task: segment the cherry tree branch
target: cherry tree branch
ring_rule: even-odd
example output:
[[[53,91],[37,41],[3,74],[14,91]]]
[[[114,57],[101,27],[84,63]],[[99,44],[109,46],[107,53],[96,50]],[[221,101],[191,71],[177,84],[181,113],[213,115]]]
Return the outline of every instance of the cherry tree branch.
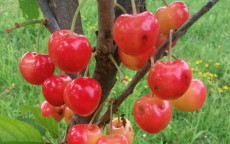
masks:
[[[48,30],[52,33],[55,31],[59,30],[60,28],[55,17],[54,16],[50,8],[49,4],[47,0],[37,0],[38,3],[40,8],[41,8],[41,10],[44,16],[47,20],[46,26]]]
[[[193,24],[213,7],[219,0],[209,0],[200,10],[191,15],[189,19],[176,31],[173,33],[172,38],[173,36],[173,41],[175,41],[184,35]],[[138,83],[144,76],[149,70],[151,65],[150,64],[149,60],[142,69],[138,72],[136,74],[132,80],[124,90],[115,102],[114,101],[113,108],[113,113],[117,111],[118,108],[121,104],[133,91],[135,87]],[[165,52],[165,51],[168,47],[169,41],[168,39],[164,41],[164,42],[159,49],[155,52],[154,56],[154,60],[155,62],[162,58],[164,56]],[[110,113],[109,108],[105,113],[101,118],[101,119],[97,121],[97,124],[101,126],[105,126],[109,121],[109,117]]]

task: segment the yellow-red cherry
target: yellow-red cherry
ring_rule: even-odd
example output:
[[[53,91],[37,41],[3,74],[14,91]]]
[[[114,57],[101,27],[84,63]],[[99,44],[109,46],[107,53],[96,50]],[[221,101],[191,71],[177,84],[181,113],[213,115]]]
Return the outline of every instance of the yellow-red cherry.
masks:
[[[158,8],[155,15],[158,20],[160,27],[160,32],[167,35],[171,29],[176,30],[180,27],[188,20],[189,16],[189,12],[188,8],[185,3],[178,1],[172,3],[167,6],[162,7]]]

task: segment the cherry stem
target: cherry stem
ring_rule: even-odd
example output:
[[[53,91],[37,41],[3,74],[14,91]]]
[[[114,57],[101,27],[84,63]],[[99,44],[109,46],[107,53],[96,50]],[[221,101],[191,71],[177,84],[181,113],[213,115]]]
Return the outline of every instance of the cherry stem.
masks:
[[[114,2],[114,6],[119,9],[125,14],[127,14],[127,11],[123,8],[125,7],[123,7],[119,4]]]
[[[114,103],[113,99],[111,102],[110,109],[110,125],[109,123],[110,129],[110,134],[108,135],[113,135],[112,128],[112,121],[113,107],[113,101]]]
[[[80,4],[79,2],[79,5],[76,10],[72,21],[71,28],[71,32],[74,32],[74,30],[77,19],[79,13],[81,8],[83,5],[87,0],[82,0]]]
[[[168,62],[171,62],[172,60],[172,56],[171,52],[172,46],[172,36],[173,30],[170,30],[169,37],[169,44],[168,57]]]
[[[154,56],[152,56],[150,57],[151,67],[154,65]]]
[[[95,119],[99,114],[100,113],[102,108],[103,108],[105,104],[109,102],[114,101],[111,97],[110,99],[106,99],[103,103],[102,102],[95,112],[92,118],[89,123],[87,128],[90,129],[91,129],[91,125],[92,125]]]
[[[91,57],[90,61],[86,68],[84,73],[84,77],[88,75],[90,65],[92,60],[97,54],[97,52],[94,52]]]
[[[133,15],[136,15],[137,13],[136,7],[135,0],[131,0],[132,9],[133,13]]]
[[[45,19],[42,19],[38,20],[32,20],[19,23],[15,23],[15,27],[6,29],[5,31],[8,33],[15,29],[29,25],[39,23],[42,25],[46,25],[45,24],[47,20]]]
[[[168,2],[167,4],[166,0],[162,0],[166,7],[167,6],[168,8]]]
[[[108,57],[113,63],[117,69],[120,75],[121,81],[123,81],[121,82],[126,81],[125,78],[125,77],[123,73],[118,65],[116,61],[112,55],[113,54],[109,54]]]
[[[119,128],[121,122],[120,119],[120,115],[119,111],[117,112],[118,118],[118,124],[117,124]]]
[[[38,29],[37,39],[36,44],[36,49],[37,53],[39,53],[40,45],[40,37],[42,25],[41,23]]]

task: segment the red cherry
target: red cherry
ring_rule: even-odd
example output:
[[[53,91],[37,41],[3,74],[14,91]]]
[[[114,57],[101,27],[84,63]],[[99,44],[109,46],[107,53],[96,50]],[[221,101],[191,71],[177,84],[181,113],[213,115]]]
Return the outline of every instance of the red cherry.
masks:
[[[64,105],[60,107],[56,107],[50,104],[46,101],[44,101],[40,106],[40,107],[42,111],[42,116],[45,117],[52,116],[58,123],[64,116],[64,111],[66,107]]]
[[[22,57],[19,64],[20,70],[20,72],[24,79],[31,84],[38,85],[42,84],[45,80],[47,78],[53,75],[54,71],[55,68],[48,55],[44,54],[40,54],[33,52],[26,52]]]
[[[42,85],[42,90],[44,98],[51,104],[54,106],[60,106],[64,104],[64,90],[66,86],[70,83],[72,79],[67,75],[59,75],[61,76],[53,75],[55,76],[48,77],[44,82]]]
[[[188,64],[185,61],[181,60],[175,60],[177,61],[169,62],[159,62],[155,63],[153,67],[151,69],[148,76],[148,84],[153,94],[159,98],[166,100],[175,99],[183,95],[188,88],[191,82],[192,77],[192,73],[190,68]]]
[[[87,124],[77,124],[73,126],[70,130],[68,134],[68,144],[96,144],[97,140],[103,135],[102,132],[102,130],[96,125],[91,125],[89,129],[88,127],[90,126]]]
[[[170,102],[166,101],[167,100],[162,100],[154,96],[151,96],[151,94],[146,94],[148,95],[145,95],[140,98],[135,102],[133,111],[134,115],[134,118],[139,127],[145,131],[149,133],[157,133],[164,129],[167,126],[171,119],[172,113],[172,108]]]
[[[67,107],[66,106],[64,113],[65,120],[68,125],[72,119],[72,118],[74,114],[74,112],[70,109]]]
[[[73,73],[81,71],[86,67],[89,62],[91,58],[92,50],[92,48],[89,42],[85,36],[81,35],[79,35],[68,30],[60,30],[55,32],[51,35],[51,36],[48,42],[48,52],[51,59],[56,66],[60,69],[66,72]]]
[[[156,42],[159,31],[159,27],[158,22],[154,15],[150,12],[147,11],[142,13],[135,15],[124,14],[118,17],[115,22],[113,28],[113,33],[114,39],[120,51],[129,55],[136,56],[141,55],[145,53],[154,47]]]
[[[97,107],[100,101],[102,92],[100,84],[95,79],[87,77],[82,77],[75,79],[66,87],[64,96],[64,100],[66,104],[72,111],[78,115],[83,116],[88,116],[94,112],[94,111]]]
[[[114,136],[110,135],[106,135],[108,136],[103,136],[99,138],[96,144],[129,144],[129,143],[125,136],[121,135],[116,135]]]
[[[167,38],[167,35],[160,33],[162,34],[159,34],[156,44],[156,49],[158,49],[163,43]],[[174,47],[175,46],[177,41],[176,41],[172,43],[172,47]]]
[[[164,34],[168,34],[171,28],[172,29],[176,30],[181,26],[182,26],[189,17],[189,12],[188,8],[185,3],[178,1],[172,3],[167,6],[159,8],[156,12],[156,17],[159,23],[160,27],[160,32]]]
[[[177,109],[184,112],[192,112],[197,110],[201,108],[203,105],[206,99],[207,92],[207,88],[206,87],[202,81],[197,79],[193,79],[188,89],[182,96],[177,99],[171,101],[171,104]]]
[[[118,118],[114,118],[112,121],[112,132],[110,126],[108,126],[107,133],[110,134],[112,133],[114,135],[124,135],[128,141],[130,143],[128,144],[132,144],[134,136],[134,134],[132,126],[130,122],[127,118],[123,118],[125,119],[125,125],[123,125],[123,121],[120,117],[120,123],[118,123]]]
[[[122,63],[127,67],[130,69],[135,70],[140,70],[145,64],[150,56],[153,55],[153,54],[155,51],[156,50],[155,47],[151,49],[146,53],[142,55],[136,56],[132,56],[122,52],[123,51],[118,50],[118,53]]]

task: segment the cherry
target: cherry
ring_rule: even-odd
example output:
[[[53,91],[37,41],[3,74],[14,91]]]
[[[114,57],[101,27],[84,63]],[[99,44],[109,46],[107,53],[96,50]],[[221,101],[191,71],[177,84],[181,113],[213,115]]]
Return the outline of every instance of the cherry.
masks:
[[[102,134],[102,130],[96,125],[90,125],[90,126],[87,124],[77,124],[73,126],[70,130],[68,134],[68,144],[96,144],[97,140],[104,134]]]
[[[155,42],[156,42],[159,31],[159,25],[157,20],[154,15],[150,12],[147,11],[142,13],[135,15],[124,14],[118,17],[115,22],[113,28],[113,33],[114,39],[120,51],[124,53],[129,55],[136,56],[144,54],[155,46]]]
[[[42,84],[45,80],[47,78],[53,75],[55,67],[48,55],[44,54],[40,54],[33,52],[26,52],[22,57],[19,64],[20,72],[24,79],[31,84],[38,85]]]
[[[69,30],[60,30],[55,32],[51,35],[51,36],[48,42],[48,52],[50,57],[53,62],[57,67],[65,72],[74,73],[82,71],[87,65],[90,61],[92,52],[92,48],[88,40],[85,36],[74,33]]]
[[[171,29],[177,30],[180,26],[182,26],[189,17],[189,12],[188,8],[185,3],[178,1],[172,3],[167,6],[162,7],[157,9],[156,13],[156,17],[159,23],[160,27],[160,32],[167,35]]]
[[[52,76],[47,78],[42,85],[42,90],[44,98],[51,104],[54,106],[60,106],[64,104],[64,91],[65,87],[73,80],[67,75],[63,75],[57,76],[58,75],[54,75]]]
[[[172,62],[167,62],[159,61],[154,64],[149,73],[148,78],[148,84],[153,94],[159,98],[166,100],[175,99],[183,95],[188,88],[191,82],[192,77],[192,73],[190,68],[188,64],[185,61],[181,60],[177,60]]]
[[[124,135],[128,141],[130,143],[128,144],[132,144],[134,136],[134,134],[132,126],[130,122],[127,118],[121,119],[123,118],[120,118],[120,122],[118,122],[118,118],[114,118],[112,121],[112,132],[110,126],[108,126],[108,132],[106,133],[110,134],[113,133],[111,134],[118,135]]]
[[[200,109],[203,105],[206,99],[207,91],[207,89],[204,83],[200,80],[196,79],[192,79],[191,83],[188,89],[182,96],[177,99],[171,101],[171,104],[177,109],[184,112],[192,112],[197,110]]]
[[[140,128],[149,133],[157,133],[164,129],[167,126],[171,119],[172,115],[172,108],[170,102],[166,101],[167,100],[162,100],[156,97],[151,95],[152,94],[149,94],[145,95],[140,98],[135,102],[133,111],[134,115],[134,119]]]
[[[66,87],[64,96],[64,100],[66,104],[72,111],[78,115],[83,116],[88,116],[94,112],[94,111],[97,107],[100,101],[102,92],[100,84],[95,79],[87,77],[80,77],[75,79]]]
[[[121,61],[124,65],[130,69],[135,70],[140,70],[145,64],[150,56],[153,55],[153,54],[155,51],[156,50],[154,46],[152,49],[151,49],[146,53],[142,55],[136,56],[129,55],[125,53],[121,52],[123,51],[118,50],[118,53]]]
[[[72,119],[72,118],[74,114],[74,112],[70,109],[67,107],[66,107],[64,112],[64,116],[65,118],[66,124],[69,124]]]
[[[121,135],[106,135],[108,136],[103,136],[99,138],[96,144],[129,144],[129,143],[125,136]]]
[[[42,116],[45,117],[52,116],[58,123],[64,116],[64,111],[66,107],[65,105],[64,107],[64,105],[60,107],[56,107],[50,104],[46,101],[44,101],[40,106],[40,107],[42,111]]]

